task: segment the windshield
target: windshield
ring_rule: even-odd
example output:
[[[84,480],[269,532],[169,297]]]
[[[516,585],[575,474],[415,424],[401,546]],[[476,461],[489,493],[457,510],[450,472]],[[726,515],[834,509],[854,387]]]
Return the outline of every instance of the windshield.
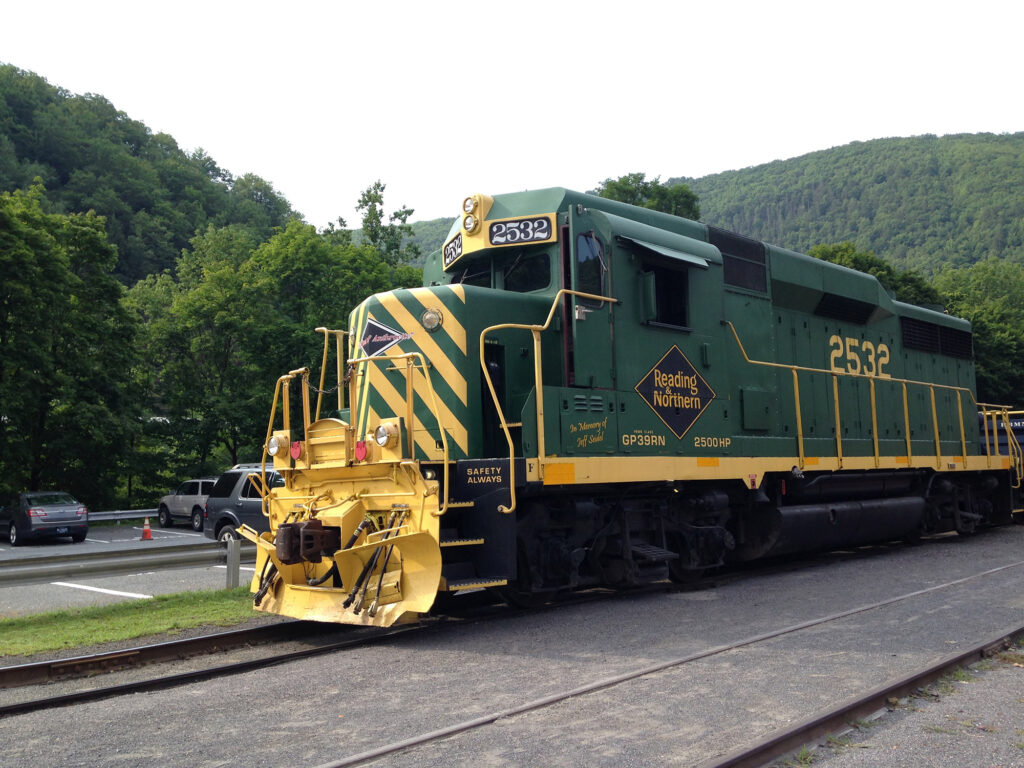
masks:
[[[503,286],[505,290],[517,292],[527,292],[547,288],[550,282],[550,258],[547,252],[534,253],[530,254],[520,251],[512,262],[503,270]]]

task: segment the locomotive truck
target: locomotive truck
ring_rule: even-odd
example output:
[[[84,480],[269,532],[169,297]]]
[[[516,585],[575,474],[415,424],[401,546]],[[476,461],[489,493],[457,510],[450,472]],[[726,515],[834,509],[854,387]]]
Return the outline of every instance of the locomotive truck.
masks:
[[[259,549],[252,589],[257,609],[304,619],[385,626],[428,612],[438,596],[490,587],[517,601],[540,601],[560,592],[595,585],[620,588],[668,578],[682,581],[725,563],[952,531],[962,534],[1009,522],[1019,506],[1022,458],[1004,407],[976,402],[971,326],[962,319],[893,299],[874,277],[697,222],[561,188],[468,198],[442,249],[427,258],[423,286],[371,295],[351,312],[347,331],[322,328],[324,352],[318,387],[308,367],[290,371],[277,381],[260,478],[272,467],[286,479],[283,487],[261,489],[270,532],[242,531]],[[338,406],[327,411],[323,388],[333,346]]]

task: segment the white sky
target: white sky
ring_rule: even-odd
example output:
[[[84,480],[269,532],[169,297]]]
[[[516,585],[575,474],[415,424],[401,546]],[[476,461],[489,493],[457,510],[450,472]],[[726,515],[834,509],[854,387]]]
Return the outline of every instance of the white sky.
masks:
[[[359,226],[355,203],[361,191],[378,178],[386,184],[385,207],[412,206],[415,220],[457,215],[463,196],[556,186],[587,190],[606,178],[640,170],[650,177],[698,176],[783,159],[855,141],[889,136],[1024,131],[1024,68],[1020,42],[1024,29],[1024,4],[1014,0],[846,2],[634,0],[478,2],[342,2],[281,1],[67,2],[0,0],[0,61],[38,74],[73,93],[98,93],[154,131],[171,134],[185,151],[200,147],[234,175],[252,172],[271,182],[311,224],[321,227],[340,216]]]

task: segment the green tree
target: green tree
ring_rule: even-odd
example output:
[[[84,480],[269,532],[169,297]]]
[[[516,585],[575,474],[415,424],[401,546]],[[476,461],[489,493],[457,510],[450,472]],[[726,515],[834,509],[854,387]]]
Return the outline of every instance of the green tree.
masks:
[[[58,487],[72,492],[92,506],[113,504],[122,463],[126,460],[137,421],[137,399],[130,380],[134,364],[135,325],[121,303],[123,289],[113,276],[117,253],[107,240],[102,218],[92,214],[47,214],[45,190],[37,184],[29,192],[0,193],[0,347],[0,491]]]
[[[155,414],[170,424],[178,466],[186,465],[190,472],[216,471],[225,465],[257,458],[262,444],[276,379],[291,368],[319,365],[322,341],[312,330],[320,325],[345,330],[350,309],[368,295],[391,288],[392,271],[371,246],[338,245],[311,226],[294,219],[270,239],[260,242],[252,230],[237,225],[219,229],[211,227],[191,241],[192,248],[179,258],[177,281],[169,274],[148,277],[131,290],[133,308],[146,325],[146,348],[155,372],[147,379]],[[154,452],[153,441],[164,435],[154,422],[148,450]]]
[[[377,250],[383,260],[389,265],[394,266],[414,260],[420,255],[419,247],[413,242],[404,243],[405,239],[413,237],[413,227],[407,223],[409,218],[414,212],[413,208],[403,207],[388,215],[386,225],[385,222],[383,194],[387,186],[378,179],[361,193],[356,209],[363,212],[362,225],[362,233],[364,240]]]
[[[946,268],[935,277],[934,284],[946,303],[950,313],[968,319],[972,324],[977,372],[979,399],[984,402],[1024,407],[1024,374],[1021,369],[1021,362],[1024,358],[1024,265],[992,257],[966,268]]]
[[[700,208],[698,198],[686,184],[661,184],[660,176],[648,181],[643,173],[630,173],[615,179],[608,178],[598,186],[596,192],[601,197],[655,210],[694,220],[700,219]]]
[[[859,250],[852,241],[835,244],[820,244],[810,248],[808,252],[811,256],[873,275],[898,300],[919,305],[938,305],[942,301],[937,290],[915,271],[898,270],[872,252]]]

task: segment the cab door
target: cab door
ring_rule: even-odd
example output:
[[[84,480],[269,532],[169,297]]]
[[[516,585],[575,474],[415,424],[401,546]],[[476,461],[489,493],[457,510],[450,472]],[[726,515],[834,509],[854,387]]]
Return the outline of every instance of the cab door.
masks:
[[[615,303],[571,296],[567,299],[567,313],[571,331],[571,344],[567,361],[569,385],[580,387],[615,389],[613,315]],[[611,256],[611,227],[602,213],[577,206],[569,211],[569,241],[563,273],[567,276],[568,287],[574,290],[598,296],[610,297],[612,292]]]

